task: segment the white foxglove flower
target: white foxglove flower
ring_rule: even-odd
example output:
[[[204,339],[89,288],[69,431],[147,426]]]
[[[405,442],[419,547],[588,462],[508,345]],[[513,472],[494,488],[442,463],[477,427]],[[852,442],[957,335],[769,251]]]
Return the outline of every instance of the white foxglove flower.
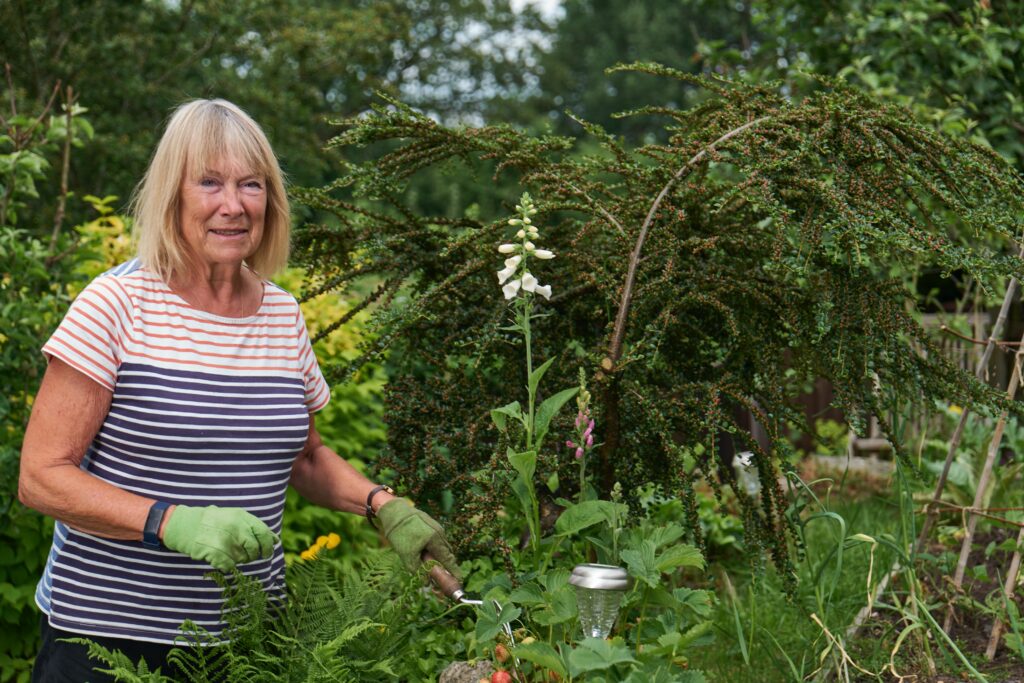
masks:
[[[531,242],[527,241],[523,246],[526,251],[532,251],[535,249],[535,245]]]
[[[505,243],[507,244],[501,244],[498,248],[498,252],[503,254],[507,254],[512,253],[517,250],[517,245],[511,244]]]
[[[534,292],[536,287],[540,284],[538,281],[531,273],[527,272],[523,275],[521,284],[524,291],[530,292]]]
[[[497,272],[497,275],[499,284],[504,284],[506,280],[515,274],[516,270],[516,266],[512,265],[505,268]]]
[[[506,268],[513,267],[517,266],[522,260],[522,255],[516,255],[505,260],[504,264]]]
[[[521,239],[525,238],[526,234],[523,230],[519,230],[516,234],[516,238]]]
[[[523,219],[523,223],[527,224],[527,225],[531,224],[532,220],[528,217],[527,217]]]
[[[505,285],[501,288],[506,299],[511,299],[515,297],[519,289],[521,284],[520,280],[514,280]]]
[[[532,253],[537,259],[547,260],[555,258],[555,254],[549,250],[541,249],[537,249]]]
[[[550,285],[542,286],[538,285],[534,287],[534,293],[537,294],[542,295],[545,299],[549,300],[551,296],[551,289]]]

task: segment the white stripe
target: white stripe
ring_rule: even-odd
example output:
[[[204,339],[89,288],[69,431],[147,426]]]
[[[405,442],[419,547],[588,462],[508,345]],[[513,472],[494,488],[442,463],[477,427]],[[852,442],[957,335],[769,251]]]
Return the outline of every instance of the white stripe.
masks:
[[[158,427],[162,429],[175,429],[197,431],[241,429],[227,425],[205,425],[185,424],[144,420],[117,413],[116,418],[139,425]],[[245,431],[262,432],[269,432],[296,431],[308,428],[308,420],[302,420],[299,424],[262,427],[254,427],[248,426],[242,427]],[[297,415],[278,419],[285,419],[298,420]],[[195,440],[209,440],[204,436],[200,436]],[[152,438],[162,438],[161,435],[154,434]]]
[[[126,578],[121,575],[115,575],[92,573],[70,565],[62,565],[61,572],[72,572],[76,574],[93,580],[100,578],[106,581],[121,583],[139,588],[153,588],[156,595],[163,591],[174,590],[181,591],[210,593],[223,591],[218,585],[211,588],[201,587],[182,586],[176,587],[168,585],[166,581],[167,577],[163,575],[164,583],[150,583],[141,581],[134,578]],[[60,580],[65,580],[62,575]]]
[[[180,406],[212,407],[219,410],[224,409],[249,410],[282,407],[295,407],[294,400],[282,400],[274,402],[268,401],[266,397],[262,397],[256,406],[251,403],[231,404],[226,404],[222,402],[208,402],[181,400],[145,394],[130,394],[119,393],[115,390],[113,396],[114,400],[135,401],[146,401],[161,404]],[[183,392],[190,395],[190,392]]]
[[[232,437],[218,438],[187,436],[171,436],[163,434],[154,434],[125,428],[119,425],[104,423],[103,427],[105,434],[112,430],[125,434],[136,436],[145,439],[164,441],[174,441],[194,443],[200,441],[211,443],[296,443],[296,437],[274,438],[259,437],[253,438]],[[144,446],[144,442],[138,441],[138,446]]]
[[[183,616],[179,618],[168,618],[154,617],[114,610],[106,610],[92,607],[69,605],[60,605],[62,607],[79,611],[87,611],[91,613],[106,614],[121,617],[133,617],[151,622],[162,622],[170,624],[180,625],[187,617]],[[120,626],[126,628],[139,628],[135,624],[124,622],[115,622],[95,620],[62,615],[59,609],[51,613],[60,618],[66,618],[70,621],[74,621],[88,624],[114,626]],[[198,625],[220,625],[221,621],[217,619],[191,619]]]
[[[272,493],[260,495],[236,496],[217,495],[209,492],[201,492],[205,495],[188,495],[181,493],[174,493],[175,503],[202,505],[209,505],[211,500],[220,503],[227,503],[233,501],[243,501],[254,500],[259,501],[269,498],[274,499],[272,503],[260,505],[245,505],[244,509],[250,512],[274,509],[283,505],[285,488],[283,484],[288,480],[283,480],[279,493]],[[120,483],[119,488],[128,491],[156,498],[166,496],[169,492],[164,489],[153,489]],[[219,505],[223,507],[242,507],[237,505]],[[166,486],[170,484],[161,483]]]
[[[198,486],[196,482],[179,482],[137,476],[125,471],[111,468],[99,462],[94,461],[93,466],[136,483],[137,486],[149,485],[194,489]],[[204,486],[227,488],[231,490],[280,487],[289,481],[291,475],[289,469],[288,476],[263,482],[247,483],[241,483],[237,481],[219,484],[208,484]],[[219,476],[225,476],[238,473],[224,473]],[[187,473],[178,472],[178,476],[183,476]],[[126,483],[123,488],[129,488]]]
[[[175,585],[166,583],[174,578],[174,574],[149,572],[139,569],[132,569],[130,574],[147,576],[159,578],[165,581],[162,588],[167,589],[174,589]],[[122,572],[126,571],[124,566],[113,565],[89,559],[77,554],[74,559],[91,566],[101,567]],[[205,572],[215,571],[211,566],[197,562],[195,570]],[[247,576],[253,576],[259,571],[263,571],[267,568],[243,570],[242,573]],[[182,580],[203,580],[203,575],[184,577],[176,577]],[[175,569],[179,571],[191,568],[176,565]],[[90,550],[79,544],[68,541],[81,549]],[[267,563],[271,562],[273,558],[266,560],[258,560],[255,562]],[[115,578],[108,574],[97,574],[104,578]],[[193,590],[187,586],[181,586],[178,590]],[[114,558],[123,561],[124,557]],[[147,566],[154,563],[143,563]],[[110,556],[109,552],[103,555]]]
[[[54,589],[53,593],[66,595],[75,598],[108,604],[125,606],[136,610],[135,616],[142,616],[138,613],[143,610],[148,611],[157,611],[181,615],[181,619],[190,618],[195,614],[210,614],[219,617],[221,612],[220,608],[208,609],[190,607],[186,608],[178,607],[168,607],[122,601],[103,596],[95,596],[85,593],[75,593],[64,590],[58,587]],[[78,607],[69,603],[66,606],[81,609],[88,609],[85,607]],[[139,594],[134,594],[144,598],[153,596],[147,596]],[[209,600],[206,602],[221,602],[218,600]],[[147,615],[141,618],[152,618]],[[126,591],[121,594],[128,594]]]
[[[282,458],[251,460],[232,459],[226,460],[220,460],[202,459],[201,464],[205,466],[224,466],[235,465],[242,466],[272,464],[290,464],[294,463],[296,455],[290,455]],[[164,458],[137,453],[131,453],[130,457],[161,463],[172,464],[176,463],[187,466],[194,466],[199,462],[195,459],[182,459]],[[105,448],[101,447],[97,449],[97,453],[106,457],[115,457]],[[123,442],[129,444],[129,447],[138,447],[154,449],[154,447],[132,442]],[[186,450],[175,448],[175,452],[198,453],[203,452],[196,449]],[[272,451],[264,451],[270,453],[286,452],[279,449]],[[224,450],[218,450],[213,452],[224,454]],[[160,448],[159,450],[167,451],[172,449]],[[111,437],[110,441],[118,441]],[[253,450],[248,453],[255,453]]]
[[[214,454],[225,454],[224,449],[175,448],[163,446],[155,446],[138,441],[131,441],[108,434],[104,434],[102,439],[124,444],[133,447],[155,449],[169,452],[199,454],[207,453]],[[246,449],[244,455],[254,455],[263,453],[272,454],[283,453],[281,448],[273,449]],[[300,443],[294,439],[276,440],[285,443],[299,443],[293,450],[297,455],[305,441]],[[236,439],[223,439],[224,442],[238,443]],[[268,441],[263,439],[255,439],[256,443]],[[252,461],[257,464],[264,461]],[[245,461],[237,461],[239,465]]]
[[[90,590],[110,592],[126,596],[134,596],[145,599],[148,599],[157,597],[163,600],[187,603],[204,603],[219,604],[223,602],[223,598],[219,597],[209,598],[203,598],[193,597],[181,598],[168,595],[162,595],[151,593],[139,593],[124,589],[115,589],[102,587],[93,583],[86,583],[74,580],[68,577],[62,576],[61,581]],[[139,588],[142,584],[128,584]],[[208,589],[194,589],[206,591]],[[166,589],[165,585],[160,587]],[[80,595],[76,593],[71,595]],[[83,596],[88,593],[82,593]]]
[[[193,413],[169,410],[161,410],[148,407],[128,405],[114,403],[109,414],[116,417],[127,416],[128,411],[150,415],[155,415],[171,417],[186,417],[190,418],[207,417],[205,413]],[[308,424],[308,416],[304,410],[300,415],[297,410],[295,415],[250,415],[246,414],[230,415],[220,413],[215,416],[218,420],[230,421],[249,420],[260,421],[283,420],[298,420],[305,418],[302,422],[303,426]],[[238,409],[242,410],[252,408],[252,406],[246,406]],[[181,405],[176,401],[168,405]],[[297,424],[294,428],[301,428]],[[220,404],[221,408],[227,407]]]
[[[235,476],[239,477],[254,476],[268,476],[288,472],[290,477],[291,466],[272,470],[265,470],[256,475],[255,473],[226,471],[220,472],[183,472],[181,468],[173,469],[147,466],[134,462],[124,460],[114,455],[101,451],[104,460],[110,461],[139,470],[172,474],[180,476],[197,477],[218,477]],[[131,476],[127,470],[117,470],[106,466],[94,458],[93,463],[97,466],[117,474],[123,474],[127,476]],[[203,461],[204,466],[210,465],[210,461]],[[232,465],[238,464],[234,461],[230,461]],[[192,485],[198,485],[194,481]]]
[[[228,379],[221,381],[178,377],[171,375],[135,370],[125,370],[120,373],[119,378],[132,377],[152,377],[164,380],[176,381],[217,386],[234,385],[252,387],[267,387],[274,388],[291,387],[295,389],[301,388],[301,383],[290,382],[280,376],[265,378],[269,380],[277,379],[281,381],[275,382],[271,381],[265,382],[232,382]],[[155,386],[150,383],[145,386]]]

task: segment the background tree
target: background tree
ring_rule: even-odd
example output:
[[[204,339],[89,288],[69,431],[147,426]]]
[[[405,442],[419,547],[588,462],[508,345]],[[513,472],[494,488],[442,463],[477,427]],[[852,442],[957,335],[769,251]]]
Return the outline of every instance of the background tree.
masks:
[[[324,115],[353,115],[366,108],[376,90],[399,95],[447,120],[473,115],[489,97],[521,88],[526,74],[520,67],[521,52],[531,46],[532,13],[511,13],[507,1],[453,0],[440,6],[409,0],[329,2],[281,2],[198,0],[175,3],[133,3],[11,0],[0,5],[0,62],[10,63],[26,101],[43,102],[57,79],[85,94],[81,104],[92,109],[96,136],[74,167],[71,185],[84,193],[114,192],[126,198],[144,170],[164,120],[176,104],[191,97],[223,97],[239,103],[265,127],[293,183],[319,185],[332,165],[322,148],[331,130]]]
[[[507,311],[494,278],[507,215],[452,218],[417,214],[406,206],[405,184],[417,173],[441,163],[491,160],[536,197],[543,239],[560,257],[544,280],[555,287],[549,315],[536,323],[537,357],[556,359],[551,386],[570,386],[580,365],[596,385],[603,487],[620,480],[628,491],[648,481],[688,500],[692,531],[699,536],[693,497],[694,472],[712,473],[718,464],[710,439],[720,431],[731,433],[753,452],[762,482],[776,482],[792,451],[783,431],[786,421],[801,421],[793,403],[805,381],[824,376],[836,386],[838,404],[859,428],[868,414],[883,416],[906,402],[936,399],[1000,406],[999,396],[945,359],[907,310],[916,295],[888,276],[886,265],[905,259],[968,272],[984,283],[1023,271],[1020,259],[1004,256],[999,240],[966,250],[947,239],[947,226],[1009,240],[1021,232],[1022,179],[987,149],[915,125],[900,108],[882,106],[843,86],[826,87],[798,104],[770,88],[720,82],[643,64],[628,71],[647,75],[655,92],[666,76],[705,89],[710,96],[694,110],[660,106],[641,111],[671,121],[666,142],[632,147],[593,124],[582,124],[602,152],[581,157],[573,153],[574,139],[532,136],[507,127],[447,128],[395,102],[348,122],[333,143],[341,150],[382,142],[384,150],[320,192],[303,193],[306,202],[336,215],[337,225],[311,225],[300,235],[301,257],[325,291],[374,275],[382,282],[365,303],[382,302],[376,317],[382,333],[368,354],[392,344],[395,370],[387,390],[389,443],[382,465],[396,469],[402,488],[442,509],[445,489],[459,502],[455,528],[475,529],[469,544],[490,544],[494,537],[480,531],[494,515],[503,448],[490,424],[489,410],[507,402],[505,388],[522,384],[514,341],[498,330]],[[761,504],[740,495],[752,542],[769,548],[781,566],[787,561],[785,499],[777,485],[765,485]],[[732,418],[729,403],[748,408],[768,430],[772,450],[762,449]],[[538,482],[564,470],[572,459],[548,452],[541,457]],[[885,423],[886,434],[899,445],[899,426]],[[942,222],[930,212],[929,200],[943,205]],[[355,365],[332,368],[337,379]]]

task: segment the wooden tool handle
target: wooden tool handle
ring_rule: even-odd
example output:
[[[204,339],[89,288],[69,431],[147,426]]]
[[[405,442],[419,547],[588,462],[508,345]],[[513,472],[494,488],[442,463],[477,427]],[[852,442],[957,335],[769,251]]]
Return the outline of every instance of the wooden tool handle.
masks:
[[[429,577],[434,584],[443,594],[452,599],[458,600],[462,593],[462,586],[459,580],[447,570],[439,562],[435,562],[429,571]],[[424,551],[421,557],[425,563],[436,559],[427,551]]]

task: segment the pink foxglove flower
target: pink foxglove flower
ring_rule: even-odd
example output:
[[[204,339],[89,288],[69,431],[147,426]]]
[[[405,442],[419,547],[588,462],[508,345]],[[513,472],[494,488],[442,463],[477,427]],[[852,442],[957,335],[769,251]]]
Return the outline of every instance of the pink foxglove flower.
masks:
[[[583,458],[584,454],[584,448],[579,446],[576,450],[575,454],[575,458],[579,460]]]

